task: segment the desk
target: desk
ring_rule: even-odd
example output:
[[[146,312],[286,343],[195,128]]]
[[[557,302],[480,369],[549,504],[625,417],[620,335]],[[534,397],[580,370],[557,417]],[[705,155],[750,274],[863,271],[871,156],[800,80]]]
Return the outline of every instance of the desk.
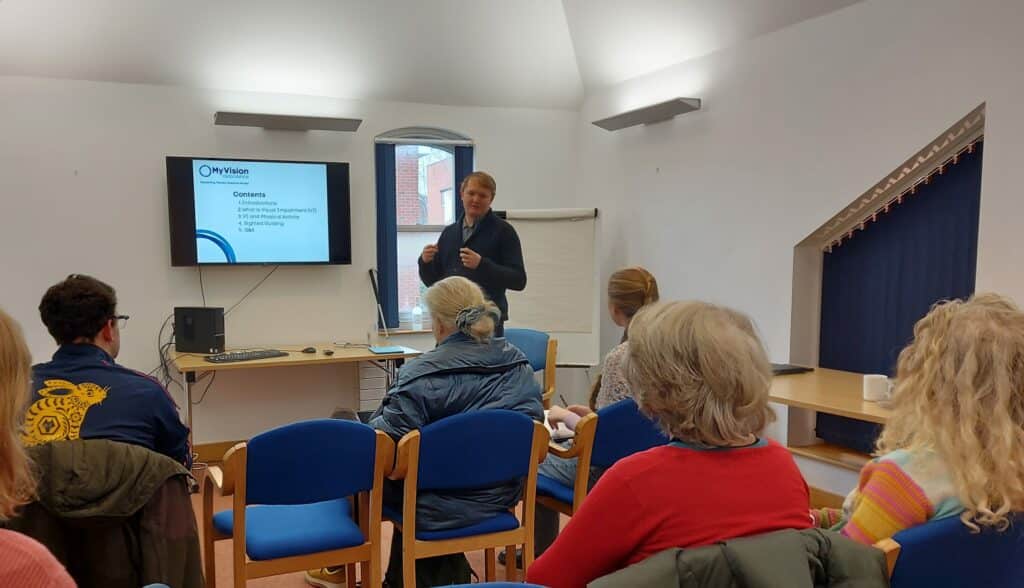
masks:
[[[813,371],[800,374],[775,376],[772,381],[769,396],[770,401],[796,407],[880,424],[884,424],[891,415],[891,411],[878,403],[863,401],[862,374],[822,368],[817,368]]]
[[[400,366],[406,359],[418,356],[421,352],[404,346],[402,353],[388,354],[376,354],[361,346],[336,346],[332,344],[310,345],[317,349],[317,353],[302,353],[303,346],[287,345],[266,347],[288,352],[288,356],[256,360],[225,363],[212,363],[205,360],[206,355],[173,351],[171,355],[172,364],[182,376],[186,402],[187,423],[191,441],[192,421],[192,410],[191,385],[197,381],[197,375],[217,371],[285,367],[295,367],[343,363],[368,362],[385,371],[388,388],[392,383]],[[334,351],[333,355],[324,355],[323,349],[330,349]]]

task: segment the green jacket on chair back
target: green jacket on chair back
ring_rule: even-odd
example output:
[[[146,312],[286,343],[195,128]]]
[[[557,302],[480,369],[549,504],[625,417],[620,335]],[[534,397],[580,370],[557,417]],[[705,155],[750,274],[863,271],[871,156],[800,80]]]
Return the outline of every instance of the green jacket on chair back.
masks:
[[[787,530],[726,541],[713,545],[690,549],[672,549],[661,552],[643,561],[591,582],[588,588],[693,588],[704,587],[727,588],[887,588],[888,584],[884,554],[881,550],[857,543],[838,534],[817,529]]]

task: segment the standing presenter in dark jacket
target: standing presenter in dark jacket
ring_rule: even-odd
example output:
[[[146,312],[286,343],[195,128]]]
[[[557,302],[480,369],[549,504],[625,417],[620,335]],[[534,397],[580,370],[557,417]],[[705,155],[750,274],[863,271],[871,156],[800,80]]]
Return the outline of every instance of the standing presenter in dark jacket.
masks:
[[[503,323],[509,318],[506,289],[520,291],[525,288],[527,279],[519,237],[512,225],[495,215],[491,208],[496,192],[496,182],[488,173],[477,171],[466,176],[460,187],[460,196],[465,213],[458,221],[444,228],[437,244],[426,245],[418,261],[420,278],[427,287],[447,277],[463,276],[478,284],[501,311],[501,319],[495,330],[495,336],[503,336]]]

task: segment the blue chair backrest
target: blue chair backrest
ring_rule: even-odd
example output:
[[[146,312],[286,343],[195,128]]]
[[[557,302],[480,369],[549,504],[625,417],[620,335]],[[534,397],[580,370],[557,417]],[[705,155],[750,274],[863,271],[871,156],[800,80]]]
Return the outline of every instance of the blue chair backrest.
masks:
[[[522,351],[527,358],[531,367],[535,372],[545,369],[547,358],[547,349],[549,338],[548,334],[537,330],[520,328],[506,328],[505,337],[508,342]]]
[[[420,430],[421,437],[417,487],[422,490],[446,490],[486,488],[526,476],[529,470],[535,422],[526,415],[509,410],[478,410],[450,416],[430,424]]]
[[[1008,529],[1001,533],[993,529],[983,527],[981,533],[973,533],[955,516],[929,522],[897,533],[893,539],[902,546],[890,581],[893,588],[932,588],[970,586],[994,588],[1024,587],[1024,515],[1017,515]]]
[[[656,425],[651,419],[640,413],[636,402],[630,397],[607,406],[597,411],[598,418],[592,457],[592,465],[608,468],[620,459],[641,451],[669,443],[669,439]]]
[[[247,445],[246,503],[251,504],[305,504],[341,498],[372,489],[376,446],[376,435],[373,429],[361,423],[334,419],[317,419],[290,424],[264,432],[252,438]]]

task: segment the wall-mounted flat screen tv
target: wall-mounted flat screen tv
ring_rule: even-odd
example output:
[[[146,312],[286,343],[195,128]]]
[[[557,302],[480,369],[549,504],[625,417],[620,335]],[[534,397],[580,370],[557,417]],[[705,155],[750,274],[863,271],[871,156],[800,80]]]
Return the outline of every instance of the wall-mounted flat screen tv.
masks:
[[[351,242],[349,168],[347,163],[180,157],[168,156],[166,161],[172,266],[251,264],[351,264]]]

